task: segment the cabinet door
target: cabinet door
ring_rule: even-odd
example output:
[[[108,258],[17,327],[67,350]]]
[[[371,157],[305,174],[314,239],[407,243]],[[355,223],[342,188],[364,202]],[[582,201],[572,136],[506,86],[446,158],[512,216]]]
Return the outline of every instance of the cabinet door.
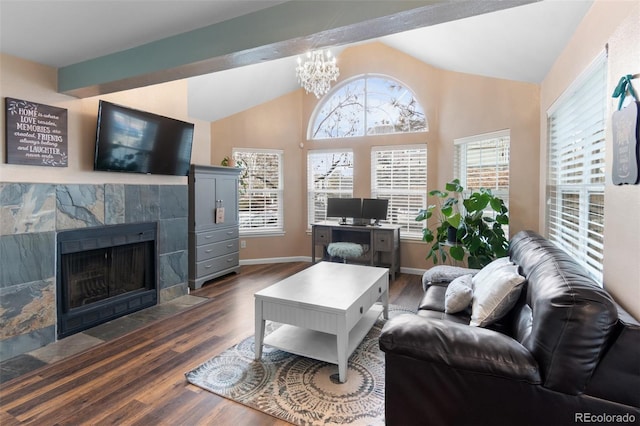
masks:
[[[238,179],[234,177],[218,177],[216,180],[216,200],[219,200],[221,205],[225,210],[224,225],[238,225]]]
[[[206,174],[197,174],[195,177],[195,183],[194,187],[196,204],[194,211],[195,217],[195,223],[196,229],[209,227],[215,224],[216,192],[216,178]]]

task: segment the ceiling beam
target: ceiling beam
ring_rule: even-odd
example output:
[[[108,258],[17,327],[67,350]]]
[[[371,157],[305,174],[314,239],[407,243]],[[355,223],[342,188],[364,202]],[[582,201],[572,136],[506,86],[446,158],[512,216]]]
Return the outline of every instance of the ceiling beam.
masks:
[[[288,2],[229,20],[122,51],[63,67],[58,70],[58,92],[82,98],[176,80],[300,54],[309,50],[358,42],[413,29],[492,12],[534,2],[539,0],[481,0],[381,1],[377,0],[343,1],[324,0],[304,1],[297,0]]]

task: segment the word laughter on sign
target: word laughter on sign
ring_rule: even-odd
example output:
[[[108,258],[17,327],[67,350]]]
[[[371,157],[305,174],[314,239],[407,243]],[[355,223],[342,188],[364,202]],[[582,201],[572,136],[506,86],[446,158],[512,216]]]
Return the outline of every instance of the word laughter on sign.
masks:
[[[5,101],[6,109],[6,161],[10,164],[37,165],[59,167],[67,167],[67,109],[54,107],[6,97]]]

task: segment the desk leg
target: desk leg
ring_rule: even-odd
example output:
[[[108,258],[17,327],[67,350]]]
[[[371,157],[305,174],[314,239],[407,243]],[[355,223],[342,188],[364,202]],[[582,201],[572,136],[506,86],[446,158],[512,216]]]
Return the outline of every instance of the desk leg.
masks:
[[[264,337],[265,325],[265,321],[263,317],[262,301],[257,299],[255,301],[255,359],[260,361],[262,354],[262,349]]]
[[[346,382],[347,378],[348,354],[348,336],[349,334],[346,328],[346,319],[343,318],[338,328],[337,341],[338,368],[339,376],[339,381],[342,383]]]
[[[316,262],[316,242],[315,237],[316,231],[315,226],[312,226],[312,234],[311,238],[312,250],[312,264],[315,264]]]

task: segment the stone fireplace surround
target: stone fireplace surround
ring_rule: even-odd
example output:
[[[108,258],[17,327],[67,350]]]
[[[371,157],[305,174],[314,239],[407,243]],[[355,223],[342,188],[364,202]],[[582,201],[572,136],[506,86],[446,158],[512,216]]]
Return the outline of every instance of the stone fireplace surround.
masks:
[[[187,185],[74,184],[0,183],[0,359],[4,360],[54,342],[56,338],[56,235],[58,231],[114,224],[158,221],[158,270],[159,304],[188,293],[187,275],[188,267],[187,234],[188,198]]]

